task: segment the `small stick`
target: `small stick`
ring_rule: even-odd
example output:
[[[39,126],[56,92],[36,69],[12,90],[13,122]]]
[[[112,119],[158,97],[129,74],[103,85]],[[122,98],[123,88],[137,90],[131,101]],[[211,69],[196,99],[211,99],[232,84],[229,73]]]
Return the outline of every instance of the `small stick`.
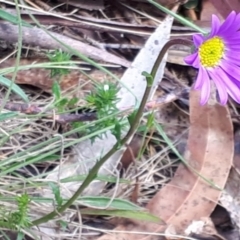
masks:
[[[63,124],[72,122],[85,121],[90,121],[97,120],[97,116],[96,112],[86,112],[74,114],[73,113],[55,114],[54,115],[52,111],[45,111],[45,109],[34,104],[17,103],[11,102],[7,102],[4,107],[4,109],[9,110],[14,112],[18,112],[28,114],[42,114],[40,113],[47,115],[46,118],[53,118],[53,120],[59,123]],[[144,111],[154,110],[155,109],[163,105],[174,101],[178,99],[184,94],[190,90],[185,88],[184,88],[180,89],[181,90],[171,92],[171,93],[164,95],[156,99],[157,100],[148,101],[145,107]],[[3,104],[1,100],[0,101],[0,105],[2,105]],[[134,109],[129,109],[130,110],[126,112],[132,111]]]

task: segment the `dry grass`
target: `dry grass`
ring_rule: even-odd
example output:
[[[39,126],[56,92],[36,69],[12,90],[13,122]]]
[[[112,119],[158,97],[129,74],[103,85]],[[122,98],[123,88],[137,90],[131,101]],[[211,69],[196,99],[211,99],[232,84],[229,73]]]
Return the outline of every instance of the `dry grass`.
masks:
[[[57,167],[64,167],[63,163],[69,161],[73,154],[71,148],[80,140],[76,132],[69,132],[70,126],[62,126],[53,120],[37,115],[29,116],[21,113],[9,119],[2,121],[0,125],[0,137],[1,141],[0,156],[1,160],[0,165],[0,204],[3,209],[13,211],[16,207],[15,196],[26,193],[32,196],[34,200],[29,204],[29,217],[35,219],[48,213],[54,208],[53,203],[54,199],[43,197],[44,188],[49,188],[47,176]],[[82,30],[78,35],[77,31],[72,33],[74,29],[50,26],[49,28],[76,38],[86,43],[107,48],[113,54],[132,60],[137,53],[137,49],[141,48],[146,38],[158,23],[156,20],[161,21],[162,15],[148,4],[142,4],[135,2],[131,2],[131,7],[121,3],[112,4],[109,2],[105,11],[89,11],[70,6],[66,12],[72,11],[69,17],[78,18],[73,10],[78,10],[83,20],[91,17],[91,21],[100,22],[107,28],[101,33],[91,30]],[[122,175],[118,172],[114,173],[117,179],[122,178],[128,180],[130,184],[116,183],[109,184],[102,190],[101,197],[105,197],[133,200],[140,206],[145,206],[155,193],[171,179],[177,166],[177,160],[172,156],[167,144],[162,142],[160,136],[151,138],[144,155],[135,161],[131,165]],[[59,233],[53,233],[53,239],[90,239],[89,235],[93,234],[94,240],[94,229],[102,232],[108,223],[108,218],[102,218],[94,216],[82,216],[77,203],[74,208],[69,209],[56,219],[67,222],[67,228]],[[22,87],[28,96],[31,104],[45,107],[52,106],[54,100],[52,95],[31,87]],[[44,51],[27,46],[23,47],[23,57],[42,57]],[[8,101],[16,103],[21,101],[15,94],[11,94]],[[46,223],[46,228],[58,229],[56,222]],[[36,229],[27,232],[39,237],[43,234]],[[7,54],[12,51],[14,44],[9,44],[5,49]],[[55,9],[58,16],[65,10],[65,6]],[[175,123],[178,116],[173,116],[167,124],[171,127],[171,122]],[[6,90],[3,86],[0,91],[1,99],[6,94]],[[111,23],[115,24],[114,31],[108,30]],[[11,5],[5,4],[7,8],[12,11]],[[33,2],[28,1],[32,7],[36,7]],[[53,7],[54,2],[49,1],[49,6]],[[175,34],[183,34],[178,31],[177,25]],[[120,28],[125,35],[122,38]],[[8,113],[6,109],[1,113]],[[48,7],[46,2],[43,7]],[[59,184],[59,179],[55,182]]]

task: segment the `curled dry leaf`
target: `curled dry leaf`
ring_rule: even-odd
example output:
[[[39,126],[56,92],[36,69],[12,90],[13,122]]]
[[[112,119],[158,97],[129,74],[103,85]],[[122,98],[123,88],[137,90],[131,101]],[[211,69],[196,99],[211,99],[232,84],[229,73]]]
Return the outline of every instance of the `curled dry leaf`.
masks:
[[[207,106],[199,106],[199,92],[193,91],[190,98],[190,126],[188,142],[185,157],[188,163],[198,174],[196,174],[184,165],[180,165],[171,182],[157,193],[154,198],[149,202],[148,207],[151,212],[158,216],[168,224],[173,224],[181,233],[194,220],[198,220],[202,217],[208,217],[215,207],[221,192],[218,188],[223,189],[225,185],[231,166],[233,158],[233,133],[232,124],[227,107],[219,105],[216,101],[210,101]],[[202,178],[204,178],[213,183],[212,185]],[[156,229],[156,226],[152,226],[152,230]]]
[[[190,98],[190,122],[191,122],[185,159],[188,163],[198,174],[195,173],[183,164],[181,164],[175,174],[174,178],[154,196],[147,206],[147,209],[153,214],[159,217],[161,220],[160,224],[145,222],[136,222],[132,225],[128,223],[117,227],[116,230],[122,230],[146,232],[152,233],[155,232],[163,233],[169,225],[173,225],[177,232],[183,234],[188,225],[194,220],[199,220],[203,217],[208,217],[215,207],[221,192],[218,188],[223,189],[227,179],[231,166],[233,158],[233,129],[227,106],[220,106],[216,101],[209,101],[208,105],[202,106],[199,105],[199,92],[193,91]],[[131,240],[136,238],[147,240],[159,239],[157,236],[151,236],[131,234],[126,235],[117,233],[114,235],[108,235],[102,236],[99,240],[127,239]],[[202,178],[204,178],[213,183],[212,185]]]

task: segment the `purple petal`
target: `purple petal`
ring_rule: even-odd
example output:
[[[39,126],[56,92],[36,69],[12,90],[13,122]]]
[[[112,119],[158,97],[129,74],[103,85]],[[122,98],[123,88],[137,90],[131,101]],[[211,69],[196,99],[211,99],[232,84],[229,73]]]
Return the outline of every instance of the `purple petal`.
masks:
[[[224,55],[224,59],[230,63],[234,64],[239,66],[240,64],[240,55],[234,55],[234,52],[229,52],[231,53],[227,53],[225,57]]]
[[[210,79],[208,78],[209,79],[204,79],[201,91],[201,95],[200,104],[202,105],[206,104],[209,98],[210,94]]]
[[[204,37],[200,34],[194,34],[193,36],[193,40],[194,44],[197,48],[201,45],[204,39]]]
[[[240,81],[240,67],[237,66],[233,64],[231,64],[227,61],[223,59],[221,62],[221,63],[220,67],[228,74],[237,80]]]
[[[196,53],[194,53],[184,58],[185,63],[189,65],[192,65],[198,56],[198,55],[197,51]]]
[[[237,33],[232,34],[234,33],[226,33],[224,36],[225,39],[228,40],[232,40],[239,39],[240,37],[240,32],[235,32]]]
[[[238,13],[235,18],[232,24],[229,29],[228,28],[226,33],[228,36],[228,33],[231,35],[239,30],[240,26],[240,17],[239,13]]]
[[[236,30],[238,31],[240,28],[240,13],[238,13],[235,20],[235,24],[237,28]]]
[[[232,22],[230,26],[223,31],[219,30],[219,33],[217,35],[224,37],[226,37],[231,36],[231,35],[236,33],[239,27],[239,25],[238,25],[234,22]]]
[[[201,89],[203,85],[205,80],[207,80],[205,81],[209,80],[209,77],[207,72],[205,68],[201,67],[199,69],[198,75],[196,81],[194,85],[194,89],[199,90]]]
[[[229,51],[230,50],[231,50],[235,52],[236,55],[236,51],[239,51],[239,54],[240,52],[239,50],[240,50],[240,46],[234,45],[230,45],[232,46],[227,46]]]
[[[228,95],[227,90],[223,82],[222,81],[221,77],[218,74],[218,70],[216,69],[211,69],[213,70],[209,70],[209,75],[210,73],[211,78],[214,82],[215,84],[219,95],[220,101],[221,104],[224,105],[226,104],[228,99]]]
[[[220,67],[218,70],[218,75],[222,77],[221,78],[226,88],[228,93],[236,102],[240,103],[240,89],[238,85],[232,77],[224,72]]]
[[[231,49],[231,46],[234,45],[238,45],[240,41],[240,38],[233,39],[225,38],[224,37],[223,42],[225,47]]]
[[[219,30],[220,26],[220,22],[219,18],[215,15],[213,13],[212,18],[212,22],[211,31],[209,35],[209,37],[211,37],[215,35],[216,35],[216,34]]]
[[[240,38],[236,38],[238,39],[227,40],[229,39],[225,40],[224,39],[224,44],[228,46],[229,47],[231,47],[233,45],[238,45],[240,41]]]
[[[201,65],[200,60],[197,54],[197,57],[196,57],[194,62],[192,64],[193,67],[198,69]]]
[[[209,76],[206,69],[200,66],[198,76],[196,82],[194,86],[194,89],[201,90],[201,95],[200,104],[202,105],[206,104],[209,98],[210,94],[210,81]]]
[[[218,34],[220,35],[224,34],[225,31],[229,31],[230,32],[232,27],[237,27],[233,25],[235,24],[233,24],[236,18],[236,12],[234,11],[232,11],[228,16],[222,25],[220,26]]]

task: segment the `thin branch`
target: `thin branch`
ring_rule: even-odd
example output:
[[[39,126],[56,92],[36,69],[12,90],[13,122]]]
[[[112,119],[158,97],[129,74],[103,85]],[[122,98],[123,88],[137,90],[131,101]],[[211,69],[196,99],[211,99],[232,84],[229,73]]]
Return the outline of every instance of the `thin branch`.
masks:
[[[16,103],[8,102],[4,104],[4,109],[10,110],[15,112],[15,111],[27,114],[44,114],[44,117],[48,118],[52,118],[55,121],[62,124],[65,123],[75,122],[80,121],[90,121],[97,120],[97,116],[96,112],[86,112],[75,114],[70,113],[60,114],[53,113],[53,111],[46,111],[42,108],[36,105],[30,104]],[[2,102],[0,99],[0,106],[2,106]]]

